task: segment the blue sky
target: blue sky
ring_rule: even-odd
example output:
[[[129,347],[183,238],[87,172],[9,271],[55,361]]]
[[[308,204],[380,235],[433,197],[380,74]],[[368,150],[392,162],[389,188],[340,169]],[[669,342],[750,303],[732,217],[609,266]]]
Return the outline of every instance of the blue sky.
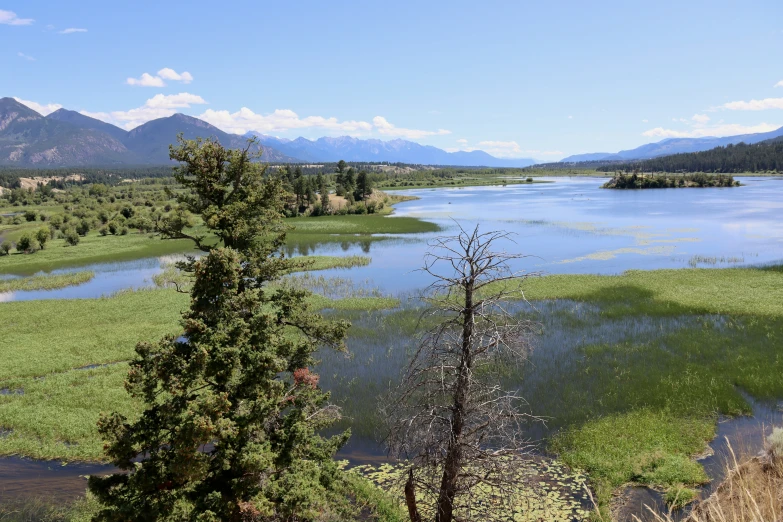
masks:
[[[482,149],[501,157],[529,157],[551,161],[572,153],[622,150],[667,137],[729,135],[769,130],[783,126],[783,1],[771,0],[735,2],[690,0],[643,2],[402,1],[143,2],[0,0],[0,96],[13,96],[44,112],[62,105],[128,128],[177,111],[201,117],[231,133],[252,130],[283,137],[352,135],[385,139],[404,138],[452,150]]]

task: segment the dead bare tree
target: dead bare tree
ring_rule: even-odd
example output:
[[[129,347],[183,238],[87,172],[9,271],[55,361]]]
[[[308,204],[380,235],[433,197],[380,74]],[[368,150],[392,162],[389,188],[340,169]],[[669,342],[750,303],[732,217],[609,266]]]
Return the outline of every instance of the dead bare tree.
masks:
[[[416,348],[397,388],[385,403],[383,414],[390,424],[387,441],[391,454],[409,461],[411,466],[405,486],[405,497],[412,522],[433,516],[436,522],[453,522],[457,511],[464,520],[475,520],[478,505],[486,502],[488,490],[494,491],[496,498],[507,495],[519,484],[518,466],[521,459],[529,458],[531,443],[523,437],[523,426],[535,418],[519,411],[522,400],[515,391],[502,391],[498,373],[511,361],[525,360],[530,348],[529,338],[536,324],[530,321],[515,319],[509,308],[509,301],[524,300],[520,282],[533,274],[512,272],[508,262],[528,256],[492,250],[498,243],[510,239],[509,233],[499,231],[480,233],[478,226],[469,233],[460,226],[458,236],[433,239],[422,270],[436,279],[423,296],[427,304],[426,320],[435,320],[436,325],[425,332]],[[508,513],[497,513],[497,518],[507,520]],[[480,518],[487,520],[487,514],[483,511]],[[416,490],[423,491],[417,500]]]

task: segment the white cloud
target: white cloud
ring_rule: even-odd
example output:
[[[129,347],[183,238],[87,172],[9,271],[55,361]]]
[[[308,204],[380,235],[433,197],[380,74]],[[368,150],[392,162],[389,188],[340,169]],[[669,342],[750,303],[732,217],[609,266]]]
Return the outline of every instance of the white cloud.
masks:
[[[126,83],[129,85],[149,87],[166,87],[164,80],[177,81],[187,84],[193,81],[193,76],[187,71],[181,73],[181,74],[170,68],[163,68],[157,72],[156,77],[146,72],[142,74],[140,78],[127,78]]]
[[[193,79],[192,75],[186,71],[180,74],[170,68],[163,68],[157,73],[160,78],[167,80],[176,81],[180,81],[186,84],[190,83]]]
[[[436,135],[444,135],[451,134],[450,130],[440,129],[436,131],[429,131],[397,127],[389,122],[383,117],[377,116],[373,118],[373,124],[377,132],[382,135],[412,139],[420,139],[424,137]]]
[[[0,10],[0,24],[11,25],[29,25],[33,23],[34,19],[19,18],[15,12],[3,10]]]
[[[648,123],[648,119],[643,119],[642,122],[644,123]]]
[[[164,87],[165,83],[162,78],[157,76],[153,76],[145,72],[138,79],[130,77],[125,81],[129,85],[151,87]]]
[[[777,83],[776,83],[774,87],[783,87],[783,80],[782,80]]]
[[[20,103],[45,116],[63,107],[61,104],[52,103],[46,104],[41,104],[33,101],[25,100],[21,99],[17,97],[12,98]]]
[[[59,32],[59,34],[69,34],[80,33],[84,33],[88,32],[87,29],[83,28],[67,28]]]
[[[668,138],[689,138],[712,137],[721,137],[745,134],[749,134],[773,131],[781,127],[780,125],[764,123],[756,125],[747,126],[739,124],[732,124],[721,123],[711,126],[694,126],[693,128],[686,130],[667,129],[659,127],[645,131],[642,135],[647,137]]]
[[[16,53],[19,57],[24,59],[28,61],[35,61],[37,60],[33,57],[29,55],[27,55],[21,52]]]
[[[469,152],[477,150],[482,150],[494,156],[502,158],[519,158],[533,155],[538,156],[563,156],[564,152],[557,150],[530,150],[522,149],[520,145],[515,141],[493,141],[489,140],[479,142],[477,147],[468,146],[468,140],[464,139],[460,139],[456,141],[461,146],[457,147],[445,148],[446,152],[456,152],[458,151]]]
[[[177,109],[189,108],[193,105],[199,105],[208,103],[200,96],[188,93],[180,93],[171,95],[158,94],[147,100],[142,107],[131,109],[127,111],[95,112],[81,111],[82,114],[115,124],[129,130],[154,119],[170,116],[175,113]]]
[[[710,122],[710,117],[706,115],[702,114],[694,114],[696,115],[692,116],[691,120],[697,124],[706,124],[709,120]]]
[[[762,100],[738,101],[726,103],[720,107],[722,108],[732,110],[748,110],[752,111],[772,109],[783,109],[783,98],[767,98]]]
[[[347,121],[340,121],[333,117],[329,118],[318,116],[309,116],[301,119],[294,111],[286,109],[277,109],[273,113],[266,115],[256,113],[243,106],[239,111],[232,113],[226,110],[215,110],[209,109],[198,117],[227,132],[241,134],[251,131],[265,133],[295,129],[310,128],[318,128],[352,134],[372,131],[372,126],[369,122],[351,120]]]

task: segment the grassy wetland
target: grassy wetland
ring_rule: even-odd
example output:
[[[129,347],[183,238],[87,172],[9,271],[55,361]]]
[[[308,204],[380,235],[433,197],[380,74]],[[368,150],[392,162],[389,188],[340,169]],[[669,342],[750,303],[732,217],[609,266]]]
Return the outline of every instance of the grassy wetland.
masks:
[[[449,228],[449,218],[461,212],[460,200],[482,204],[495,197],[497,213],[487,227],[517,226],[526,235],[518,248],[533,252],[543,244],[547,275],[518,281],[528,301],[511,304],[515,315],[538,323],[529,360],[502,368],[502,385],[525,398],[524,410],[544,420],[530,423],[525,435],[539,446],[526,474],[529,484],[512,503],[513,520],[581,520],[590,518],[594,499],[606,517],[615,495],[629,485],[646,485],[663,493],[670,504],[686,504],[711,477],[700,462],[716,434],[719,420],[754,413],[752,400],[774,405],[783,397],[783,281],[780,266],[769,261],[780,236],[749,227],[743,231],[745,243],[727,244],[725,253],[709,249],[735,230],[707,215],[690,216],[689,230],[665,220],[654,229],[647,220],[637,225],[624,212],[616,222],[589,223],[580,215],[544,219],[535,213],[551,204],[584,208],[585,214],[611,205],[618,195],[598,196],[584,187],[596,190],[604,180],[584,179],[564,193],[556,192],[558,182],[528,185],[526,180],[507,194],[500,182],[473,192],[458,187],[398,205],[396,213],[305,215],[289,218],[288,252],[310,254],[305,271],[287,275],[283,284],[315,292],[309,303],[331,317],[351,320],[347,354],[325,351],[318,354],[321,383],[345,415],[339,427],[352,429],[352,439],[340,455],[357,472],[391,494],[390,521],[400,514],[402,467],[384,462],[383,421],[378,414],[378,401],[396,381],[422,328],[422,304],[414,297],[427,282],[411,271],[420,264],[425,240]],[[171,287],[178,274],[162,270],[154,288],[125,291],[97,298],[0,302],[4,328],[0,348],[0,454],[68,462],[104,460],[103,443],[94,423],[101,412],[120,411],[133,418],[142,407],[125,393],[123,385],[135,343],[180,333],[179,315],[188,305],[188,296]],[[162,240],[143,230],[102,234],[97,222],[74,246],[54,232],[39,250],[0,256],[0,273],[22,276],[0,279],[0,292],[61,289],[89,283],[96,275],[93,264],[182,252],[185,242]],[[69,212],[69,203],[55,197],[48,203],[4,207],[0,236],[10,242],[51,223],[52,215]],[[153,207],[165,216],[168,200],[158,187],[146,197],[154,204],[135,206],[140,215]],[[116,207],[106,224],[122,213],[128,186],[114,191]],[[524,215],[510,224],[509,209],[525,197]],[[732,268],[679,268],[697,265],[692,259],[717,260],[708,266],[746,265]],[[101,222],[99,197],[109,206],[108,193],[95,198],[94,220]],[[717,207],[725,204],[724,193],[706,192]],[[27,205],[36,211],[36,219],[28,222],[22,213]],[[644,250],[654,242],[666,242],[667,250]],[[415,288],[393,284],[397,281],[415,280]],[[41,270],[64,269],[54,274],[40,275]],[[539,239],[558,234],[551,244]],[[650,270],[627,270],[639,264]]]

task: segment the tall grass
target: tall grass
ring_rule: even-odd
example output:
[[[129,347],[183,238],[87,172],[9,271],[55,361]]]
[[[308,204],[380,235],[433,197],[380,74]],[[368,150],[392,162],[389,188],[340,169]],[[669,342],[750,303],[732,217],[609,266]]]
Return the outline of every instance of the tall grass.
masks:
[[[94,277],[94,272],[90,271],[82,271],[70,273],[51,275],[45,275],[22,278],[6,279],[0,279],[0,293],[4,292],[21,291],[50,290],[64,288],[70,286],[74,286],[88,282]]]
[[[727,464],[726,478],[711,496],[695,505],[690,514],[685,520],[689,522],[779,522],[783,520],[783,456],[777,456],[770,446],[762,456],[747,456],[739,459],[729,444],[729,453],[730,459]],[[655,522],[674,522],[672,513],[660,513],[648,508],[650,515]],[[639,522],[639,517],[634,517],[635,522]]]

